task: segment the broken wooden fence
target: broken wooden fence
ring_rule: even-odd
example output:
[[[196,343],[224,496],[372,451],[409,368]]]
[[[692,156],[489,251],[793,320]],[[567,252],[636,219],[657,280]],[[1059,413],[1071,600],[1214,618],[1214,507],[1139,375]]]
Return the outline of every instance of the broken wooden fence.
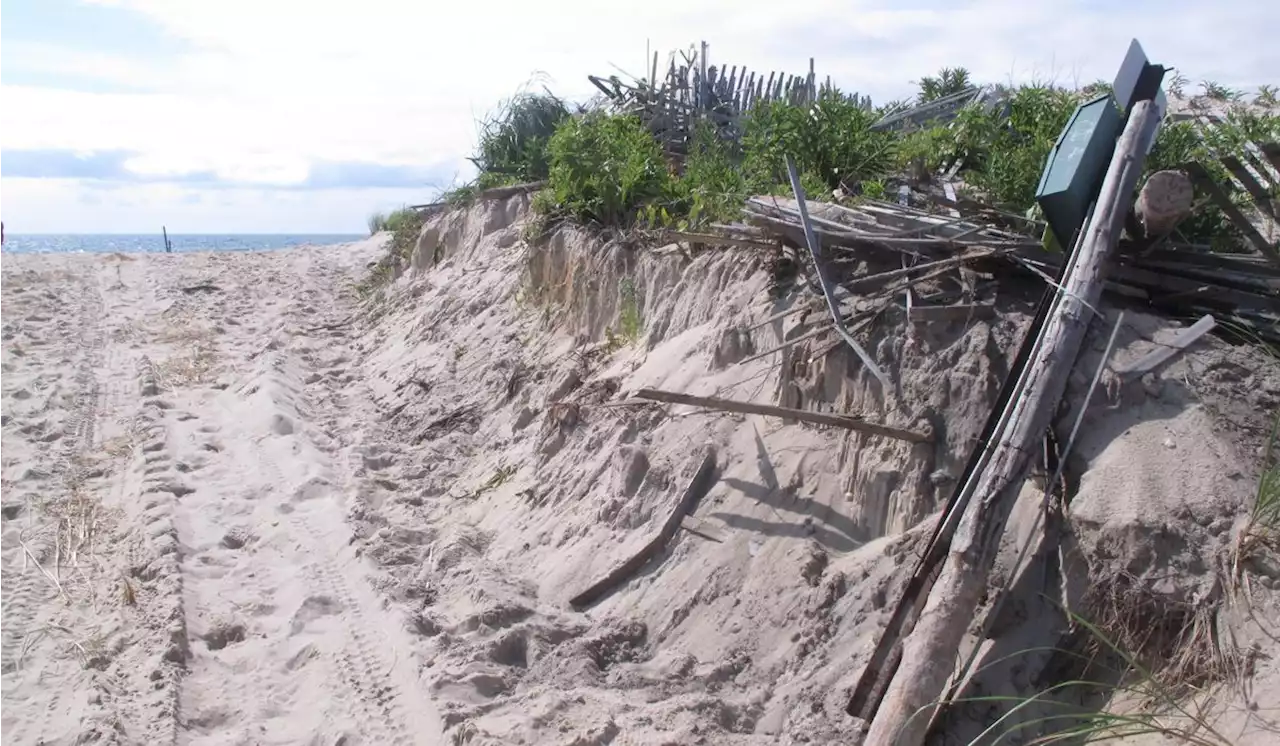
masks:
[[[753,108],[775,102],[803,105],[816,101],[819,97],[838,95],[868,109],[872,106],[869,97],[838,92],[828,77],[820,82],[816,76],[814,59],[810,57],[808,74],[794,74],[782,72],[757,73],[744,66],[712,65],[708,59],[708,45],[703,41],[698,49],[670,55],[665,73],[660,78],[659,55],[655,52],[649,69],[642,77],[600,76],[592,75],[587,78],[609,101],[615,112],[637,116],[663,145],[667,154],[678,157],[686,155],[695,123],[702,121],[713,124],[724,141],[737,141],[742,135],[741,116]]]

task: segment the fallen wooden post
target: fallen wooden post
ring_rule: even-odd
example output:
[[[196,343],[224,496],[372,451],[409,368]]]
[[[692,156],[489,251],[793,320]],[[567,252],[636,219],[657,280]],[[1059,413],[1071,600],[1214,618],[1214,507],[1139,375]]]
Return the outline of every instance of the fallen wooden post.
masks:
[[[1140,375],[1150,371],[1184,350],[1193,343],[1212,330],[1216,324],[1215,318],[1211,315],[1205,315],[1191,326],[1180,330],[1172,341],[1164,345],[1133,362],[1126,365],[1114,367],[1115,372],[1123,376],[1132,375]]]
[[[852,416],[833,414],[718,398],[697,396],[654,389],[641,389],[633,394],[636,399],[688,405],[738,413],[770,416],[835,427],[878,435],[916,443],[930,442],[933,438],[930,434],[868,422]]]
[[[574,608],[580,610],[593,604],[633,576],[646,564],[662,552],[681,527],[683,519],[714,484],[716,473],[716,456],[714,448],[708,445],[704,451],[704,456],[698,469],[656,536],[644,545],[638,552],[616,567],[601,580],[593,584],[570,600],[570,605]]]
[[[1095,212],[1071,258],[1028,365],[1004,414],[985,465],[966,479],[961,491],[970,493],[947,554],[911,634],[902,641],[900,660],[886,687],[864,742],[865,746],[917,746],[923,742],[953,670],[953,662],[974,619],[1010,513],[1030,467],[1036,441],[1044,435],[1059,404],[1102,289],[1102,276],[1108,257],[1117,245],[1145,156],[1160,119],[1152,100],[1135,103],[1103,182]]]

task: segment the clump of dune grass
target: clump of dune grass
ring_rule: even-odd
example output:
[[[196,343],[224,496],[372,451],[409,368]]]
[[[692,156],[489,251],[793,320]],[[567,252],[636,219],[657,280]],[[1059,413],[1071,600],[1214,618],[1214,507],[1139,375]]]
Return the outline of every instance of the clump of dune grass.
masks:
[[[521,91],[501,103],[480,122],[479,142],[476,155],[470,159],[481,173],[481,189],[510,183],[532,182],[546,179],[550,171],[549,144],[558,127],[570,117],[570,110],[565,101],[554,95],[544,87],[540,92]]]
[[[977,736],[968,741],[971,746],[1012,743],[1028,744],[1099,743],[1152,734],[1192,746],[1230,746],[1234,742],[1221,732],[1216,723],[1226,710],[1213,684],[1194,686],[1172,683],[1162,670],[1145,662],[1146,656],[1079,615],[1068,611],[1074,642],[1066,647],[1035,648],[1016,652],[988,664],[984,668],[1001,665],[1022,656],[1049,653],[1073,673],[1029,695],[999,695],[966,697],[953,700],[950,704],[975,706],[1001,713]],[[926,717],[934,708],[933,704],[918,711],[913,717]]]
[[[421,211],[406,207],[392,212],[378,223],[382,230],[392,233],[385,254],[374,264],[369,273],[358,285],[357,290],[361,296],[367,299],[377,294],[383,288],[395,280],[411,260],[426,218]]]
[[[1264,449],[1258,484],[1250,510],[1248,521],[1238,536],[1233,553],[1233,580],[1248,589],[1247,566],[1264,553],[1274,553],[1280,549],[1280,450],[1276,447],[1280,434],[1280,415],[1277,416]]]

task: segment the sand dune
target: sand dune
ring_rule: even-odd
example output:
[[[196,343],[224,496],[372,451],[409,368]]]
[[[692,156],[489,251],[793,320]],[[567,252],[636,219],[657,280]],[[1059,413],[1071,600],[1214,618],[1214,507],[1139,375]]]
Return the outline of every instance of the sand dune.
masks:
[[[3,732],[4,744],[690,744],[857,743],[857,726],[843,711],[853,684],[988,410],[1033,301],[1007,292],[998,318],[880,331],[869,346],[902,386],[887,393],[850,356],[818,354],[822,340],[756,359],[793,330],[766,320],[794,301],[771,296],[771,270],[760,256],[738,252],[634,252],[565,228],[535,252],[521,238],[527,203],[519,197],[433,217],[400,278],[377,293],[359,287],[382,242],[234,254],[5,256],[3,270]],[[1257,451],[1280,397],[1280,379],[1249,350],[1211,340],[1144,381],[1106,380],[1105,395],[1082,429],[1071,518],[1076,555],[1043,555],[1043,587],[1013,589],[1003,641],[975,635],[965,645],[1011,644],[1061,621],[1043,593],[1075,594],[1118,571],[1151,589],[1150,609],[1173,612],[1218,593],[1221,566],[1256,486]],[[857,414],[899,428],[933,427],[937,442],[925,445],[757,416],[624,401],[644,386]],[[657,536],[710,446],[715,455],[715,483],[657,556],[617,587],[576,608],[569,602]],[[1116,346],[1119,361],[1151,351],[1173,323],[1133,313]],[[1266,744],[1273,696],[1248,695],[1231,727],[1240,744]],[[1035,690],[1023,659],[977,682],[997,693]],[[967,710],[951,725],[960,742],[988,724]],[[1257,582],[1258,618],[1276,614],[1270,577]],[[1030,526],[1043,496],[1030,486],[1017,514]],[[1094,337],[1080,368],[1092,372],[1106,340]],[[1256,658],[1258,682],[1276,681],[1275,663]],[[1005,573],[1019,547],[1010,540],[999,564]],[[1266,639],[1233,625],[1241,640]]]

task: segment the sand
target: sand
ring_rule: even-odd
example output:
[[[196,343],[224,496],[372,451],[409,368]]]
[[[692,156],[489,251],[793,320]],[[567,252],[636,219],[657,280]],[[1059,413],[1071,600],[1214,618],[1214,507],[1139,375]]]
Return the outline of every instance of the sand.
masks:
[[[842,712],[861,667],[991,404],[1034,297],[1003,290],[998,318],[875,328],[866,342],[901,386],[887,392],[846,352],[820,357],[826,338],[754,361],[750,357],[806,330],[791,319],[744,331],[806,297],[773,297],[769,262],[748,252],[635,251],[565,228],[535,251],[524,239],[526,201],[520,196],[434,217],[396,282],[373,294],[359,287],[383,242],[234,254],[5,256],[3,270],[3,726],[5,743],[288,744],[690,744],[857,743],[857,725]],[[1174,600],[1204,591],[1247,510],[1268,409],[1280,405],[1280,381],[1247,352],[1212,339],[1143,381],[1110,381],[1091,412],[1070,473],[1080,486],[1063,596],[1122,567]],[[643,386],[851,413],[903,428],[932,427],[938,442],[921,445],[773,419],[624,401]],[[665,521],[709,445],[717,455],[717,480],[661,555],[600,601],[576,610],[568,601],[643,546]],[[1176,323],[1135,314],[1117,346],[1124,360],[1141,356]],[[1013,605],[1034,627],[1041,591],[1017,588]],[[1254,588],[1263,617],[1276,613],[1269,575]],[[1262,696],[1239,704],[1257,714],[1276,704]],[[1036,515],[1036,491],[1030,488],[1018,515]],[[1086,384],[1106,333],[1082,363]],[[956,733],[988,721],[973,712]],[[633,337],[622,316],[643,321]]]
[[[359,489],[359,427],[349,427],[350,352],[343,333],[324,329],[354,311],[348,281],[377,247],[372,244],[271,253],[175,255],[59,255],[4,258],[4,739],[13,744],[113,742],[159,744],[435,743],[441,726],[418,679],[404,626],[385,606],[351,544],[342,496]]]

